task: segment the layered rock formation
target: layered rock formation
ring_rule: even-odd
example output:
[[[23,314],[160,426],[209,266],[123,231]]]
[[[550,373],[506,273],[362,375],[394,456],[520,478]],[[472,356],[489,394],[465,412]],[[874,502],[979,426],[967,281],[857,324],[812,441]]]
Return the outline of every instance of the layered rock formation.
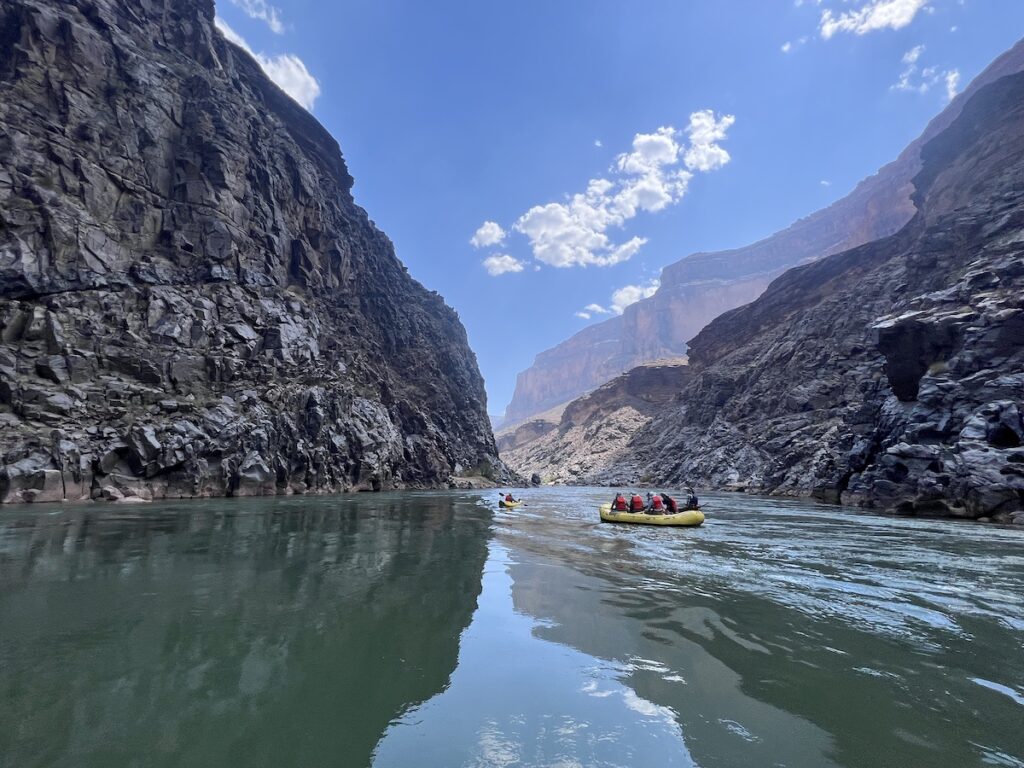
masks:
[[[519,374],[513,398],[506,410],[505,423],[520,422],[556,404],[567,402],[645,361],[685,354],[688,341],[716,316],[757,298],[774,278],[790,268],[896,233],[914,215],[911,180],[921,167],[920,151],[923,144],[940,133],[956,118],[966,101],[980,88],[1008,74],[1024,70],[1024,41],[994,62],[926,128],[925,132],[894,161],[857,186],[848,197],[751,246],[722,252],[693,254],[663,269],[658,293],[627,308],[623,315],[588,327],[556,347],[539,354],[531,367]]]
[[[447,484],[453,475],[495,468],[497,460],[478,368],[456,313],[410,277],[389,242],[351,198],[352,183],[336,143],[317,121],[270,82],[250,55],[225,41],[213,26],[213,0],[70,0],[3,0],[0,17],[0,501],[312,492]]]
[[[603,483],[612,470],[629,459],[629,441],[675,398],[688,380],[689,370],[685,360],[664,360],[637,367],[567,405],[557,423],[540,420],[528,421],[499,440],[502,458],[512,469],[525,476],[538,474],[543,482],[562,483]]]
[[[1024,523],[1024,191],[1024,74],[1015,74],[982,88],[966,104],[960,117],[921,149],[922,169],[914,180],[917,215],[899,234],[793,269],[775,281],[761,298],[714,321],[690,343],[691,379],[675,402],[636,434],[614,474],[620,480],[648,477],[660,482],[742,487],[753,491],[814,497],[905,513],[987,517]]]

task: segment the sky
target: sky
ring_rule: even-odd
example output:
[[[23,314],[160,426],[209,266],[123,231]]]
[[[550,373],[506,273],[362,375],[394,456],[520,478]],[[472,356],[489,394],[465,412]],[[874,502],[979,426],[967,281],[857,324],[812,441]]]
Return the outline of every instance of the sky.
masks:
[[[661,268],[693,252],[739,247],[756,241],[833,202],[899,154],[960,89],[1024,34],[1024,0],[430,0],[217,0],[218,25],[231,39],[248,48],[272,78],[318,118],[339,142],[355,183],[355,199],[390,238],[413,276],[445,297],[464,323],[487,385],[489,413],[500,414],[512,396],[516,373],[530,366],[535,355],[656,290]]]

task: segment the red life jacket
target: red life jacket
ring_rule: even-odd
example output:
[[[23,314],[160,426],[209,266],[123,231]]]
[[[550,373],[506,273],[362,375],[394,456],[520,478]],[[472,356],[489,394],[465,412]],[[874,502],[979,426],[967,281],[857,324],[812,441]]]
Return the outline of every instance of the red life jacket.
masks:
[[[627,511],[628,508],[626,500],[622,494],[616,496],[614,504],[614,509],[617,511]]]
[[[651,509],[657,511],[663,511],[664,507],[663,501],[660,495],[655,495],[652,499]]]
[[[676,501],[671,497],[667,497],[667,506],[669,512],[674,513],[678,511],[678,507]]]
[[[512,494],[507,494],[505,498],[505,502],[512,503],[514,500]]]
[[[638,495],[634,495],[631,500],[631,510],[635,512],[639,512],[644,510],[644,502],[642,497]]]

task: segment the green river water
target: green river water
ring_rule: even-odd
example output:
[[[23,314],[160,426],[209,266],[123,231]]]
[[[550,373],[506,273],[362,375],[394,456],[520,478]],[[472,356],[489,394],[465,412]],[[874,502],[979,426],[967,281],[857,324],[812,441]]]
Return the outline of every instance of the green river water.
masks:
[[[498,512],[495,493],[418,493],[179,502],[132,507],[77,506],[0,508],[0,767],[237,766],[749,766],[760,768],[1024,766],[1024,531],[983,525],[864,516],[833,507],[741,496],[707,497],[708,522],[698,530],[599,524],[596,507],[611,495],[603,489],[547,488],[525,491],[526,509]]]

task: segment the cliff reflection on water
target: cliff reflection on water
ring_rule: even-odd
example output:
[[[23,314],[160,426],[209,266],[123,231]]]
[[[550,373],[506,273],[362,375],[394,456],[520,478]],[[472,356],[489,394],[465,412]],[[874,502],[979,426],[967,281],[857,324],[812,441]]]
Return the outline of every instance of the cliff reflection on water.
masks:
[[[457,661],[459,636],[475,610],[487,548],[489,513],[453,495],[407,494],[282,500],[221,500],[131,508],[9,509],[0,520],[0,766],[235,765],[368,765],[374,745],[390,720],[443,689]]]
[[[129,508],[0,509],[0,767],[45,766],[474,766],[604,766],[850,768],[1024,767],[1024,537],[1018,529],[872,516],[807,503],[739,496],[713,496],[706,525],[696,531],[601,525],[595,509],[606,489],[546,488],[528,491],[526,508],[497,512],[492,493],[434,493],[200,502]]]

